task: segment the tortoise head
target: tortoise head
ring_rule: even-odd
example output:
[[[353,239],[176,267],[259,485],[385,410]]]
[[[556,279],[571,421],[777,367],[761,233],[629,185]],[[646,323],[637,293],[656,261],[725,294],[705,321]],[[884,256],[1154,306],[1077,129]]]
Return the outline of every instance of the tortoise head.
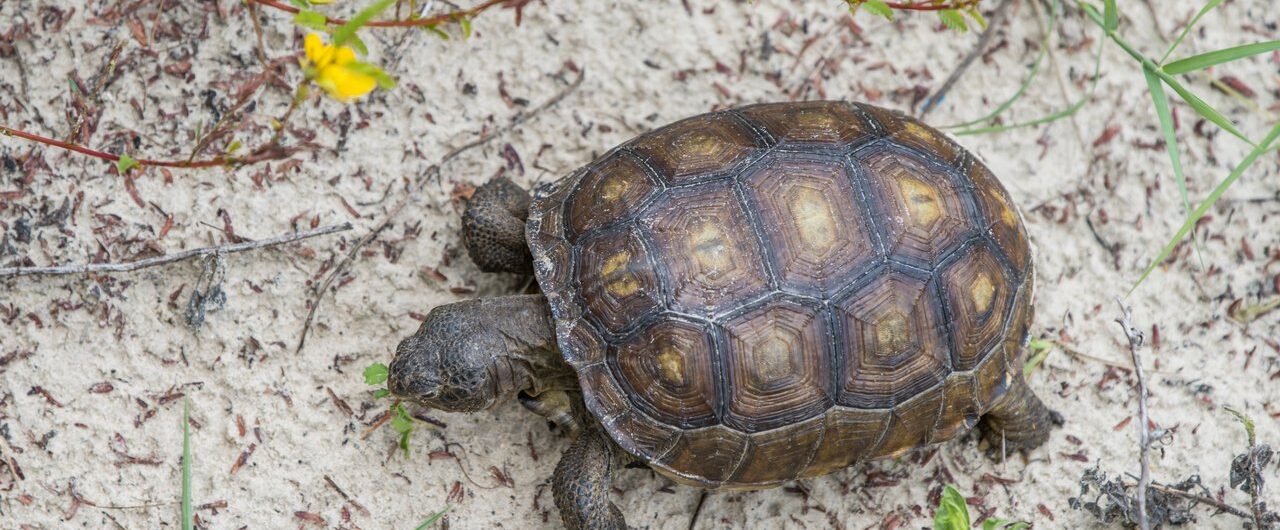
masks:
[[[463,301],[435,307],[415,333],[400,343],[389,369],[388,387],[397,397],[417,402],[427,407],[449,412],[474,412],[487,409],[523,390],[539,387],[561,372],[571,373],[556,350],[554,327],[545,298],[540,295],[518,295]]]
[[[486,314],[480,300],[472,300],[437,307],[431,311],[416,333],[400,342],[389,370],[388,388],[399,398],[415,401],[427,407],[449,412],[474,412],[490,408],[503,397],[510,397],[518,387],[515,383],[524,375],[519,366],[512,364],[506,354],[507,348],[501,333],[492,321],[493,315]]]

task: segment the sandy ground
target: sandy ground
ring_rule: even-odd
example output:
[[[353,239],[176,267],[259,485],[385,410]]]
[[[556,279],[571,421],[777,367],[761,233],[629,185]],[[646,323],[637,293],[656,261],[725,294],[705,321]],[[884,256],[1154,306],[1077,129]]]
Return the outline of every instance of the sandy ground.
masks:
[[[920,92],[936,89],[978,37],[944,31],[932,16],[899,16],[895,23],[860,15],[853,27],[838,2],[550,1],[529,3],[517,28],[511,10],[486,12],[471,39],[443,41],[423,32],[365,32],[374,60],[400,79],[400,87],[350,107],[318,98],[300,108],[286,145],[315,144],[291,163],[274,162],[231,170],[147,171],[129,185],[102,162],[9,139],[0,140],[0,266],[132,259],[230,241],[229,233],[254,239],[348,221],[354,230],[277,249],[232,255],[224,261],[226,304],[191,330],[183,312],[202,271],[199,260],[112,276],[0,280],[0,454],[22,470],[0,465],[0,528],[177,528],[183,399],[190,400],[196,512],[204,528],[409,528],[447,504],[449,528],[559,528],[546,483],[567,441],[514,403],[472,416],[427,413],[439,426],[421,425],[406,460],[387,427],[362,436],[386,406],[373,400],[359,373],[369,362],[388,362],[395,345],[431,307],[463,298],[511,293],[525,279],[479,272],[460,249],[454,192],[504,172],[523,185],[558,178],[623,140],[680,117],[730,105],[793,98],[849,98],[911,111]],[[709,495],[696,528],[918,528],[930,525],[934,495],[947,479],[1000,516],[1034,521],[1037,528],[1088,528],[1090,517],[1067,506],[1085,468],[1136,473],[1135,386],[1118,327],[1114,297],[1125,293],[1181,220],[1181,205],[1140,72],[1118,48],[1108,45],[1096,94],[1075,118],[1015,132],[959,139],[986,159],[1024,209],[1041,279],[1033,334],[1069,345],[1078,355],[1057,348],[1032,378],[1033,388],[1068,421],[1032,458],[994,465],[969,437],[899,462],[877,462],[777,490]],[[1241,178],[1198,229],[1202,254],[1185,245],[1128,298],[1143,329],[1159,343],[1144,353],[1151,383],[1152,422],[1169,432],[1153,456],[1153,478],[1171,482],[1197,473],[1216,490],[1226,485],[1230,459],[1244,448],[1244,435],[1223,406],[1239,407],[1257,420],[1261,439],[1280,442],[1280,310],[1264,314],[1246,327],[1228,318],[1229,310],[1275,299],[1280,251],[1280,164],[1272,152]],[[125,43],[114,75],[101,91],[89,146],[182,159],[248,78],[262,71],[250,16],[241,2],[46,2],[2,0],[0,36],[26,21],[30,37],[0,46],[0,123],[63,139],[71,128],[69,78],[92,85],[117,42]],[[1030,4],[1014,1],[1010,25],[928,120],[938,126],[980,116],[1013,92],[1034,58],[1039,37]],[[1053,35],[1053,64],[1011,114],[1026,120],[1065,107],[1083,90],[1100,34],[1078,14],[1071,14]],[[638,469],[619,476],[616,498],[636,528],[688,529],[700,494]],[[1186,82],[1258,139],[1274,121],[1280,89],[1280,55],[1271,54],[1216,70],[1252,88],[1258,111],[1225,97],[1196,76]],[[1203,197],[1247,151],[1245,144],[1202,123],[1179,102],[1179,135],[1193,198]],[[1188,53],[1280,37],[1271,0],[1241,0],[1209,15],[1183,48]],[[1161,0],[1158,25],[1143,2],[1125,2],[1125,37],[1152,54],[1202,3]],[[413,197],[326,291],[302,351],[297,351],[314,286],[405,197]],[[251,148],[270,137],[269,121],[288,105],[288,86],[266,87],[254,97],[256,106],[235,138]],[[564,90],[578,69],[586,75],[562,101],[443,166],[439,180],[423,178],[444,153],[498,129]],[[267,10],[260,15],[267,56],[278,59],[301,48],[288,16]],[[1200,508],[1196,528],[1239,528],[1239,521]],[[1243,506],[1245,494],[1227,490],[1225,499]]]

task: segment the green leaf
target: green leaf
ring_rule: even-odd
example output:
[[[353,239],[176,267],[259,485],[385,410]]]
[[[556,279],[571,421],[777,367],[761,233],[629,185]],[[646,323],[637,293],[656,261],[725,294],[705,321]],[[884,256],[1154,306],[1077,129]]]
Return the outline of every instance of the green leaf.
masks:
[[[388,367],[382,363],[375,363],[368,366],[363,372],[365,382],[369,385],[378,385],[383,383],[388,379],[389,373]]]
[[[1196,14],[1184,28],[1163,56],[1160,62],[1164,63],[1168,58],[1177,48],[1191,30],[1201,18],[1213,9],[1224,2],[1226,0],[1212,0]]]
[[[950,485],[945,485],[934,518],[934,530],[970,530],[970,518],[964,498],[956,488]]]
[[[414,529],[417,530],[424,530],[430,526],[433,525],[448,512],[451,507],[447,505],[445,508],[427,518]]]
[[[970,16],[979,26],[984,32],[988,27],[987,22],[975,5],[974,7],[967,8],[964,12]]]
[[[429,32],[443,40],[450,40],[448,33],[442,30],[436,25],[432,24],[433,25],[426,25],[422,26],[423,30]]]
[[[1206,68],[1214,65],[1232,61],[1255,55],[1272,51],[1280,50],[1280,40],[1269,41],[1251,44],[1209,52],[1178,60],[1163,66],[1164,71],[1172,75],[1178,75]]]
[[[310,7],[310,3],[306,0],[289,0],[290,4],[295,7],[299,9],[306,9]]]
[[[1118,11],[1115,0],[1105,0],[1104,5],[1104,28],[1110,32],[1115,31],[1118,27]]]
[[[961,32],[966,32],[968,28],[963,16],[958,10],[951,9],[938,10],[938,14],[941,20],[946,27]]]
[[[361,38],[357,35],[353,34],[349,39],[349,43],[354,50],[360,55],[363,56],[368,54],[368,50],[367,47]]]
[[[127,154],[121,154],[116,163],[117,174],[124,175],[134,168],[140,167],[141,164],[129,155]]]
[[[463,31],[464,40],[469,39],[472,35],[472,24],[470,18],[464,16],[458,19],[458,22],[461,27]]]
[[[1194,228],[1196,224],[1231,185],[1263,154],[1270,149],[1272,145],[1280,135],[1280,123],[1277,123],[1264,139],[1252,150],[1191,214],[1154,260],[1147,267],[1129,292],[1131,293],[1168,257],[1179,242]]]
[[[413,430],[413,420],[409,417],[397,414],[390,422],[392,429],[401,434],[407,434]]]
[[[1030,524],[1025,522],[1016,522],[993,517],[988,519],[983,522],[983,530],[1022,530],[1030,528]]]
[[[1229,407],[1224,407],[1228,412],[1235,416],[1238,421],[1244,426],[1248,437],[1250,447],[1254,446],[1256,442],[1255,425],[1252,419],[1241,412]]]
[[[883,17],[889,20],[893,20],[893,11],[886,3],[881,0],[867,0],[861,4],[862,7],[872,13]]]
[[[1050,354],[1052,352],[1052,348],[1045,348],[1037,350],[1033,349],[1036,353],[1032,355],[1024,365],[1023,370],[1024,378],[1029,377]]]
[[[183,449],[181,467],[181,498],[180,502],[181,518],[181,530],[194,530],[194,514],[192,504],[192,490],[191,481],[192,477],[191,464],[190,432],[189,417],[189,403],[184,397],[182,422],[183,432]]]
[[[299,26],[318,31],[328,31],[327,20],[325,16],[317,12],[307,9],[303,9],[294,15],[293,22]]]
[[[386,397],[390,394],[390,390],[385,388],[381,388],[374,391],[373,395],[375,399],[380,399]]]
[[[343,45],[353,38],[357,30],[362,27],[384,10],[397,1],[395,0],[379,0],[360,12],[334,31],[333,36],[333,41],[334,45]]]

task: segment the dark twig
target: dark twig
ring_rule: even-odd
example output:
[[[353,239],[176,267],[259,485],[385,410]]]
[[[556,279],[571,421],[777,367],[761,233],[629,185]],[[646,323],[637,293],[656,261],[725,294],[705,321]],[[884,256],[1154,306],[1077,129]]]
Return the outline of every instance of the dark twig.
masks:
[[[126,272],[177,262],[193,258],[221,254],[230,254],[285,244],[301,240],[349,230],[353,227],[349,222],[338,225],[329,226],[309,231],[286,234],[267,239],[243,242],[234,244],[205,247],[184,251],[173,254],[124,263],[87,263],[71,265],[40,267],[18,267],[0,268],[0,277],[36,275],[59,275]]]
[[[1211,506],[1225,513],[1231,514],[1248,520],[1252,517],[1248,512],[1225,503],[1208,496],[1183,491],[1158,484],[1150,484],[1150,488],[1166,494],[1183,498],[1194,502]]]
[[[1003,23],[1011,0],[1003,0],[996,8],[986,29],[981,36],[975,46],[969,53],[951,73],[942,86],[937,92],[925,100],[920,112],[921,119],[927,115],[946,95],[953,86],[963,75],[971,65],[975,59],[985,51]]]
[[[345,272],[361,249],[370,243],[385,229],[389,226],[391,220],[416,197],[416,190],[411,189],[383,218],[368,234],[353,245],[338,265],[333,268],[323,282],[316,285],[312,292],[307,315],[295,352],[301,352],[318,308],[324,296],[336,278]],[[443,166],[466,151],[485,144],[497,137],[512,130],[560,102],[580,86],[585,76],[585,70],[579,70],[577,78],[558,93],[539,106],[516,116],[505,126],[486,133],[475,139],[449,151],[438,162],[427,169],[424,182],[438,178]]]
[[[1123,316],[1114,320],[1122,326],[1129,344],[1129,349],[1138,382],[1139,392],[1140,471],[1140,477],[1136,493],[1138,520],[1140,530],[1149,530],[1146,501],[1147,497],[1147,490],[1150,486],[1149,451],[1151,445],[1147,399],[1148,394],[1143,366],[1137,350],[1144,344],[1144,334],[1132,324],[1132,308],[1125,305],[1117,298]]]

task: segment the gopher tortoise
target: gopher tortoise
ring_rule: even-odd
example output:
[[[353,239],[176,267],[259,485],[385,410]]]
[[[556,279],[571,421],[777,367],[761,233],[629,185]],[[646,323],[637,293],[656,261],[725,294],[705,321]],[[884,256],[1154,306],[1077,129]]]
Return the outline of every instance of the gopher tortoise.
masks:
[[[609,499],[611,475],[624,465],[645,465],[677,482],[702,488],[760,489],[952,439],[978,425],[989,442],[1003,452],[1033,448],[1044,442],[1055,419],[1022,379],[1022,353],[1032,318],[1033,262],[1021,215],[986,165],[941,133],[905,115],[870,105],[841,102],[758,104],[696,116],[649,132],[618,146],[568,177],[540,188],[534,197],[503,177],[478,188],[464,212],[463,239],[473,260],[484,271],[534,274],[542,293],[463,301],[434,308],[414,335],[401,342],[390,367],[389,388],[395,395],[441,411],[475,412],[512,397],[566,431],[574,440],[553,472],[554,499],[569,529],[625,529],[623,514]]]

